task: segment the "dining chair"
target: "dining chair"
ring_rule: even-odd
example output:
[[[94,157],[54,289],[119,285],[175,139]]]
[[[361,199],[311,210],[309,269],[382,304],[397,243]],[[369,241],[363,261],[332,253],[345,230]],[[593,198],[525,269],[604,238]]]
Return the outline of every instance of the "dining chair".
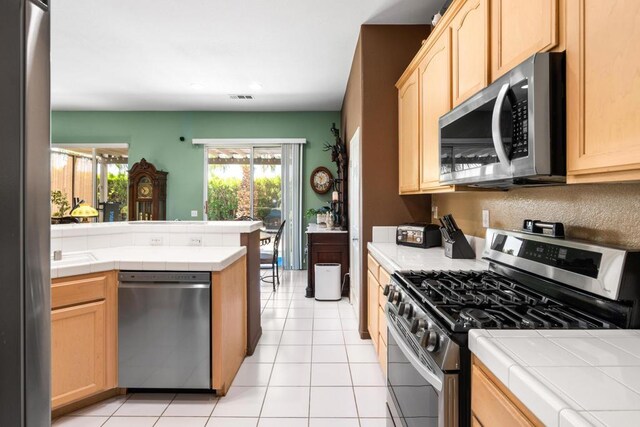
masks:
[[[260,278],[262,281],[273,284],[273,291],[276,291],[276,284],[278,287],[280,283],[279,278],[279,267],[278,263],[279,251],[279,246],[284,227],[286,221],[282,221],[282,222],[274,238],[273,245],[273,252],[260,252],[260,264],[270,264],[271,268],[271,278],[268,274]]]

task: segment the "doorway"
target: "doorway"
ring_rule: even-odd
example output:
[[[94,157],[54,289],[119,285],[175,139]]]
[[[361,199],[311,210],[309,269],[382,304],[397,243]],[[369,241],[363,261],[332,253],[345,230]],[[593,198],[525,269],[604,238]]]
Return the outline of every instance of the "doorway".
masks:
[[[263,221],[267,232],[276,232],[282,222],[282,150],[280,146],[273,147],[259,147],[235,148],[216,147],[207,149],[207,196],[205,212],[208,220],[224,220],[251,219]]]

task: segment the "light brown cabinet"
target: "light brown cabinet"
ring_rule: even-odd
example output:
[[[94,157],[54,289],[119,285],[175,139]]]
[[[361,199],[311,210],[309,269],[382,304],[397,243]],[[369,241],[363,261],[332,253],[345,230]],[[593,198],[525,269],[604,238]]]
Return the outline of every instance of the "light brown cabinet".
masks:
[[[378,340],[379,333],[378,316],[379,318],[378,301],[378,291],[379,285],[376,277],[369,270],[367,274],[368,276],[368,309],[367,313],[368,319],[368,330],[373,342],[374,347],[378,350],[379,338]]]
[[[543,427],[541,421],[534,415],[474,356],[472,357],[471,394],[472,425],[486,427]]]
[[[53,280],[52,285],[52,320],[51,329],[52,361],[52,408],[56,409],[62,406],[116,387],[117,383],[117,288],[115,272],[107,272]]]
[[[387,371],[387,326],[385,310],[386,298],[383,294],[384,286],[390,283],[390,274],[383,268],[379,264],[373,256],[368,255],[368,269],[367,273],[368,277],[368,299],[367,304],[368,326],[368,330],[377,353],[379,362],[385,375]]]
[[[493,81],[537,52],[551,51],[559,44],[560,37],[559,24],[559,0],[491,0],[491,77]]]
[[[572,0],[567,2],[567,155],[568,160],[567,179],[568,183],[583,183],[640,180],[640,110],[637,103],[640,98],[640,58],[637,54],[637,47],[640,43],[640,2],[632,0],[602,1],[593,0]]]
[[[441,191],[448,188],[439,184],[440,165],[439,140],[439,117],[451,110],[451,40],[450,31],[445,31],[435,41],[418,66],[419,73],[420,99],[420,190],[424,192],[435,191]]]
[[[223,270],[212,273],[212,289],[211,293],[212,321],[212,387],[218,395],[224,396],[227,392],[246,355],[247,348],[246,285],[247,281],[246,272],[246,257],[244,256]]]
[[[419,151],[419,99],[418,70],[415,70],[398,90],[399,128],[399,189],[401,194],[417,192],[420,188],[420,160],[418,155]]]
[[[451,25],[452,47],[452,104],[456,106],[489,84],[489,0],[468,0],[453,19]]]

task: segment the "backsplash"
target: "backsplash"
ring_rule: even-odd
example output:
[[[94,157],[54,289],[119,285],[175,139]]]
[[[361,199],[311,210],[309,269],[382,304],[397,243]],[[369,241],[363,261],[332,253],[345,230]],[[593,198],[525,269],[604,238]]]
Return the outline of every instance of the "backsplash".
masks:
[[[482,227],[482,209],[490,209],[490,226],[494,228],[509,229],[521,229],[523,219],[536,219],[564,223],[567,236],[573,238],[597,241],[602,243],[640,249],[640,183],[630,184],[604,184],[559,186],[555,187],[514,189],[507,192],[474,192],[432,195],[432,206],[438,206],[438,216],[452,213],[459,225],[467,235],[484,237],[486,229]]]

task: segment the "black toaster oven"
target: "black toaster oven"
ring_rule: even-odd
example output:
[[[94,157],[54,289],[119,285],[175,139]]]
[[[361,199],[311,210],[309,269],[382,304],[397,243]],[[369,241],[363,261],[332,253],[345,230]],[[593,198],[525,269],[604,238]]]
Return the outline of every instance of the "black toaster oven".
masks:
[[[396,238],[396,243],[400,245],[423,248],[436,247],[441,247],[441,234],[439,226],[433,224],[419,223],[412,223],[410,224],[402,224],[397,227]]]

